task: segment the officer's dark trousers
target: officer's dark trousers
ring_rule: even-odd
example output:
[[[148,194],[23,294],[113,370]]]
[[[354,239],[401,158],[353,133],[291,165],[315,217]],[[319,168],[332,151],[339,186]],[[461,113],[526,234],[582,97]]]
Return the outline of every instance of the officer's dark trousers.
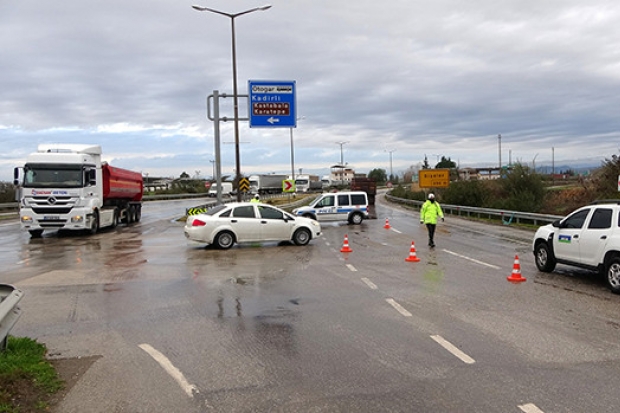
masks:
[[[429,241],[429,245],[431,246],[434,245],[434,237],[436,226],[436,224],[432,224],[428,223],[430,224],[426,224],[428,232]]]

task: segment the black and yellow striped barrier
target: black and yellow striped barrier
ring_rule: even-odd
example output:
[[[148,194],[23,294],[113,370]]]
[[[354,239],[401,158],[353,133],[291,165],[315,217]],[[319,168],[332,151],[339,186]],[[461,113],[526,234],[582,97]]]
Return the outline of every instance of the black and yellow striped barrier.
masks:
[[[208,208],[206,207],[195,207],[191,208],[187,208],[186,211],[186,215],[195,215],[199,214],[204,213],[206,212]]]

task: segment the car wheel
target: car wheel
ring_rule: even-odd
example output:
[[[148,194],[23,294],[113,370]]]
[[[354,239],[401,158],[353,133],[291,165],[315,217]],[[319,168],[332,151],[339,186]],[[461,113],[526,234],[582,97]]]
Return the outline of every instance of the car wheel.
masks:
[[[606,267],[605,276],[606,281],[608,285],[612,292],[616,294],[620,294],[620,256],[613,256],[608,262]]]
[[[311,239],[311,234],[309,230],[305,228],[298,228],[293,235],[293,241],[296,245],[300,246],[307,245]]]
[[[235,239],[234,234],[228,231],[223,231],[218,234],[215,239],[215,244],[218,248],[223,249],[227,249],[231,248],[235,241]]]
[[[353,213],[349,218],[349,223],[351,224],[358,225],[362,223],[363,219],[363,218],[362,214],[358,213]]]
[[[536,245],[535,250],[535,262],[537,267],[539,271],[544,272],[549,272],[553,271],[556,265],[555,259],[546,242],[541,242]]]

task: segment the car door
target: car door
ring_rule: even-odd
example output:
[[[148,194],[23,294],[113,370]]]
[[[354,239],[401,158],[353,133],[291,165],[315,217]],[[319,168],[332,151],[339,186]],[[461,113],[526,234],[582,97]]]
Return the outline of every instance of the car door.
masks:
[[[584,228],[584,223],[591,212],[591,208],[583,208],[566,217],[560,224],[560,227],[555,230],[553,243],[555,258],[575,262],[580,262],[580,238]]]
[[[255,206],[250,204],[251,205],[244,205],[233,208],[230,218],[230,225],[237,237],[237,242],[259,241],[261,238],[261,228],[260,219],[256,216]]]
[[[334,194],[329,194],[322,197],[314,206],[316,212],[317,220],[322,221],[332,221],[338,219],[336,204],[336,198]]]
[[[596,207],[587,223],[587,229],[583,230],[580,236],[579,246],[580,250],[580,263],[593,266],[598,265],[600,258],[605,250],[607,241],[611,234],[612,228],[612,224],[613,208]]]
[[[289,240],[291,237],[292,226],[294,225],[294,221],[286,219],[283,212],[275,208],[264,205],[259,205],[258,209],[260,217],[261,238],[264,240]]]

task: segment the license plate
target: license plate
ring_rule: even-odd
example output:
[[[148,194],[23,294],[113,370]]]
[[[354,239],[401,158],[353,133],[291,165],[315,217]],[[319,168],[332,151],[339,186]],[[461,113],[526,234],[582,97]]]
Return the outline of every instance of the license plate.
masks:
[[[43,220],[52,220],[56,221],[60,219],[60,217],[58,216],[45,216],[44,215]]]

